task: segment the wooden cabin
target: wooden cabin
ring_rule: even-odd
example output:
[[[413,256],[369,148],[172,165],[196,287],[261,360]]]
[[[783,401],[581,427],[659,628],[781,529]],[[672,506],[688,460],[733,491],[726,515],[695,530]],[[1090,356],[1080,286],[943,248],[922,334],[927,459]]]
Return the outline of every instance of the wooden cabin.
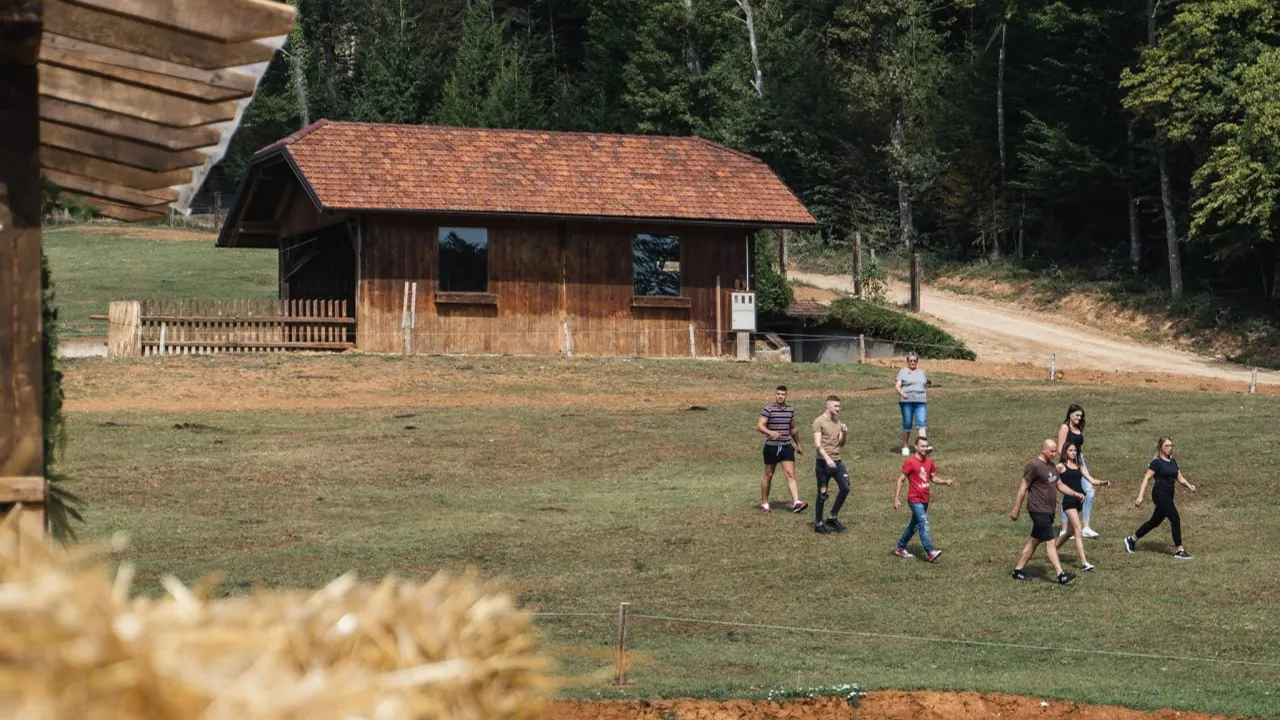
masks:
[[[730,291],[752,289],[754,234],[764,228],[810,229],[817,221],[762,161],[700,138],[613,135],[330,122],[322,120],[256,153],[220,235],[217,246],[267,248],[278,251],[280,299],[345,299],[354,310],[356,349],[373,352],[470,353],[549,355],[708,356],[729,350]]]

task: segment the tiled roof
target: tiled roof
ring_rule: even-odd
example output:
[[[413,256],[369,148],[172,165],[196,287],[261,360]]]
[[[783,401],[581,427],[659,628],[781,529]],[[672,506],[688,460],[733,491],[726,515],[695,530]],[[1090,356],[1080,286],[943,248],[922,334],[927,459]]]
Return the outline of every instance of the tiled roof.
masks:
[[[753,157],[696,137],[665,137],[334,122],[322,120],[260,151],[260,155],[283,147],[325,210],[536,214],[562,216],[672,219],[786,226],[815,226],[817,221],[765,163]]]

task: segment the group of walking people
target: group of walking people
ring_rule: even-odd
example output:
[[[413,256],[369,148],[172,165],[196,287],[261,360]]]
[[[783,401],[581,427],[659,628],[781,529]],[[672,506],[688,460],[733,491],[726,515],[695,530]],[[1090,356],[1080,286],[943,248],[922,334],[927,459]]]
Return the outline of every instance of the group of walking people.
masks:
[[[1073,540],[1082,572],[1094,570],[1086,555],[1085,540],[1101,537],[1090,525],[1097,487],[1110,487],[1112,482],[1099,480],[1090,473],[1084,451],[1086,419],[1082,406],[1071,404],[1055,438],[1044,439],[1039,454],[1025,466],[1010,518],[1017,521],[1024,503],[1032,522],[1030,535],[1011,574],[1016,581],[1029,579],[1025,567],[1042,543],[1059,584],[1070,584],[1077,576],[1063,568],[1058,550]],[[901,509],[902,485],[907,485],[907,504],[912,514],[892,554],[902,558],[913,558],[907,544],[918,534],[926,562],[936,562],[943,551],[933,546],[928,513],[932,484],[951,485],[955,481],[938,477],[927,432],[927,374],[919,368],[919,359],[913,352],[894,380],[902,417],[902,461],[893,500],[895,512]],[[848,426],[839,420],[841,401],[837,395],[828,395],[823,413],[812,422],[817,490],[813,531],[820,534],[845,532],[838,516],[850,492],[849,474],[840,456],[848,438]],[[803,512],[809,505],[799,497],[795,474],[795,456],[803,454],[793,407],[787,404],[787,387],[777,386],[774,402],[762,409],[756,429],[766,436],[760,511],[772,512],[769,497],[774,470],[781,465],[787,480],[793,514]],[[1173,439],[1161,436],[1144,475],[1134,505],[1142,506],[1148,486],[1154,481],[1152,490],[1153,516],[1123,541],[1126,552],[1135,553],[1137,541],[1168,520],[1171,528],[1176,560],[1191,559],[1182,542],[1180,518],[1174,502],[1175,486],[1180,484],[1193,493],[1197,488],[1183,476],[1173,455]],[[832,480],[838,488],[828,516],[823,516]],[[1056,514],[1062,525],[1055,538],[1053,527]],[[914,443],[909,442],[912,429],[917,430]]]

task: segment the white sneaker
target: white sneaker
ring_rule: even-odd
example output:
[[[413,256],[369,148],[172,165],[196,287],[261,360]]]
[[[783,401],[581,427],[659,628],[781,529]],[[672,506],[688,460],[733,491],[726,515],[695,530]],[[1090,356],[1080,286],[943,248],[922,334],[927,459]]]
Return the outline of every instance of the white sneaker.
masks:
[[[1089,527],[1085,527],[1082,531],[1082,534],[1084,538],[1092,539],[1100,537],[1100,534]]]
[[[909,448],[905,446],[904,446],[901,451],[902,456],[907,457],[905,456],[910,456],[911,452]]]

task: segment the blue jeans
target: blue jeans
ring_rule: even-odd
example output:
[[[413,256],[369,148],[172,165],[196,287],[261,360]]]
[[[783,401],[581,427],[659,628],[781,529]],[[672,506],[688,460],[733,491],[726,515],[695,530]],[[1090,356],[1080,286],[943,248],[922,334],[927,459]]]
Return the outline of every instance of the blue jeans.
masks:
[[[903,432],[910,432],[914,420],[915,427],[921,429],[925,429],[927,425],[927,402],[912,402],[900,401],[900,409],[902,417],[902,425]]]
[[[903,533],[898,544],[898,548],[905,549],[912,536],[918,532],[921,543],[926,553],[933,551],[927,514],[928,503],[908,503],[912,514],[912,518]]]
[[[1084,479],[1082,486],[1085,497],[1082,503],[1080,513],[1082,527],[1089,527],[1092,507],[1095,499],[1096,492],[1092,483]],[[1060,505],[1059,510],[1060,520],[1064,530],[1069,528],[1069,522],[1065,512]]]

